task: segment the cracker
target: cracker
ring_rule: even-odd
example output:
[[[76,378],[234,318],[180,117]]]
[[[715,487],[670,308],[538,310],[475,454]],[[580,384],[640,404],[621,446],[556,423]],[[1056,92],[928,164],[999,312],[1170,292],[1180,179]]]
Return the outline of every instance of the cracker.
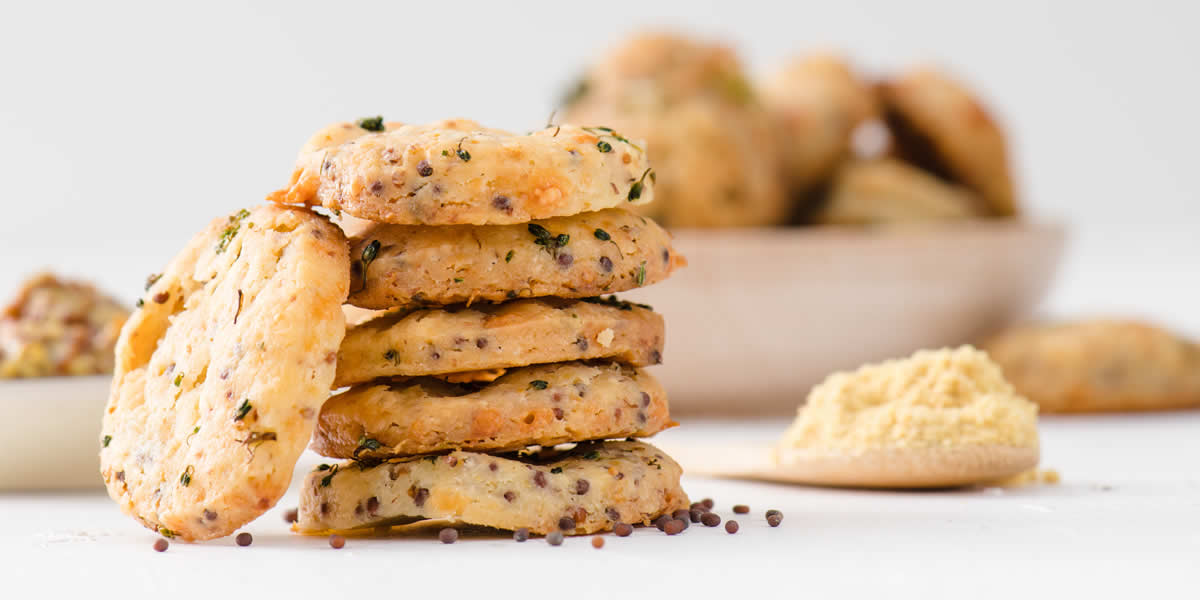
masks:
[[[301,532],[363,528],[411,518],[441,519],[507,530],[528,528],[532,534],[545,534],[559,529],[560,519],[570,517],[576,527],[563,533],[580,535],[611,529],[615,523],[648,524],[656,517],[688,506],[688,498],[679,485],[681,470],[675,462],[653,446],[640,442],[608,442],[582,445],[562,454],[550,452],[521,459],[459,451],[446,455],[407,459],[361,468],[354,463],[323,465],[309,474],[302,486],[297,527]]]
[[[272,507],[287,489],[296,460],[310,439],[320,406],[328,396],[335,370],[336,351],[345,332],[341,306],[348,292],[347,242],[338,227],[308,210],[268,205],[212,221],[171,263],[143,297],[144,304],[125,325],[117,345],[114,381],[102,428],[101,471],[111,497],[147,527],[168,536],[198,541],[227,535]]]
[[[313,442],[314,451],[329,457],[370,459],[431,453],[454,449],[491,452],[516,450],[533,445],[545,446],[596,439],[648,437],[674,425],[670,419],[666,392],[650,374],[629,366],[572,362],[517,368],[488,384],[454,384],[432,378],[418,378],[397,383],[358,386],[331,398],[322,409]]]
[[[552,126],[523,136],[484,127],[473,121],[457,119],[422,125],[387,124],[384,131],[369,131],[345,122],[333,125],[320,132],[302,148],[289,187],[271,194],[268,199],[284,203],[317,205],[376,222],[413,225],[512,224],[620,206],[649,203],[653,198],[654,180],[642,145],[604,127]]]

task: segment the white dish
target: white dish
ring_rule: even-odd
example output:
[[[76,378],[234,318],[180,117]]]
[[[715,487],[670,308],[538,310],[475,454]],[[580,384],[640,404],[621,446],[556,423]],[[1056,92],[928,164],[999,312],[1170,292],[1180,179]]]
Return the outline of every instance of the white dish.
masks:
[[[97,488],[103,484],[99,471],[100,428],[103,411],[108,396],[111,376],[58,377],[0,380],[0,490],[69,489]]]
[[[675,231],[675,247],[687,257],[690,265],[663,283],[623,295],[652,305],[664,315],[668,329],[664,365],[651,370],[670,391],[672,411],[679,414],[793,414],[811,387],[830,373],[871,361],[910,355],[914,350],[965,344],[1027,315],[1047,290],[1059,261],[1065,236],[1061,226],[993,221],[927,227],[889,228],[813,228]]]

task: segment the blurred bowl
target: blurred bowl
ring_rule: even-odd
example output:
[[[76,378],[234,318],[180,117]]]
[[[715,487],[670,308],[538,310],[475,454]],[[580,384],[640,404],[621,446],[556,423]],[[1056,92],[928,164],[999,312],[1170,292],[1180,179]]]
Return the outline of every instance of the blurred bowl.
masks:
[[[101,418],[108,398],[111,376],[56,377],[0,380],[0,490],[16,490],[97,488],[103,485],[99,470],[99,458]]]
[[[673,414],[792,415],[811,387],[833,371],[857,367],[865,362],[908,355],[917,349],[965,344],[1027,315],[1047,291],[1061,257],[1065,236],[1061,226],[995,221],[925,227],[674,230],[676,248],[688,258],[690,265],[665,282],[627,295],[662,312],[668,326],[664,365],[652,371],[670,391]]]

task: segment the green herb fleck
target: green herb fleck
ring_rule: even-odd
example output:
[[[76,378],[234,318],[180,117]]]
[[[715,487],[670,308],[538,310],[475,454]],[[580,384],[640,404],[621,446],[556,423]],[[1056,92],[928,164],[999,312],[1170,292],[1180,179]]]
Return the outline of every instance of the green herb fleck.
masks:
[[[635,274],[635,278],[634,278],[636,285],[640,287],[644,285],[646,278],[646,261],[642,261],[640,265]]]
[[[362,118],[357,121],[357,125],[361,128],[373,132],[380,132],[384,131],[383,116],[376,116],[374,117]]]
[[[195,426],[193,431],[192,433],[193,435],[199,432],[200,430],[200,426],[196,425],[198,426]]]
[[[380,449],[382,445],[378,440],[371,438],[367,438],[364,434],[358,441],[357,447],[353,454],[356,458],[359,453],[368,450],[375,451]]]
[[[609,233],[602,229],[598,228],[594,231],[594,236],[598,239],[602,241],[610,241],[611,237]]]
[[[462,144],[463,140],[460,140],[457,147],[455,152],[458,157],[465,162],[469,162],[471,159],[470,153],[462,148]],[[463,138],[464,140],[467,138]]]
[[[541,246],[548,252],[555,256],[558,254],[558,249],[564,247],[569,243],[570,237],[567,233],[554,235],[544,227],[531,222],[528,226],[529,233],[534,236],[534,243]]]
[[[506,255],[505,258],[505,262],[507,263],[511,262],[511,261],[515,254],[515,250],[509,250]]]
[[[448,150],[443,149],[441,152],[441,155],[445,157],[448,157],[450,154]]]
[[[111,435],[105,435],[102,439],[102,447],[108,447],[112,439],[113,439]]]
[[[323,471],[330,470],[331,466],[328,464],[322,463],[317,466],[316,470],[319,471]]]
[[[180,482],[183,486],[187,486],[191,483],[194,470],[193,466],[189,465],[183,472],[180,477]]]
[[[596,145],[601,153],[608,153],[612,151],[612,147],[611,144],[603,140],[599,140]]]
[[[227,248],[229,244],[239,231],[241,222],[245,218],[250,214],[247,209],[242,209],[228,218],[228,224],[218,241],[216,248],[216,254],[223,253]]]
[[[584,455],[583,458],[586,460],[599,460],[599,454],[597,451],[593,450]]]
[[[364,274],[367,266],[376,259],[381,246],[380,242],[377,240],[373,240],[362,250],[361,259],[363,264]]]
[[[653,183],[656,179],[651,168],[648,168],[639,179],[632,185],[627,197],[630,202],[638,200],[642,195],[644,188],[644,181],[649,174]]]
[[[594,126],[592,127],[584,127],[583,129],[599,137],[604,136],[610,137],[630,146],[641,152],[643,149],[609,127]]]
[[[142,308],[144,305],[144,301],[142,298],[138,298],[135,304],[137,308]]]
[[[177,387],[181,386],[182,380],[183,382],[184,374],[180,373],[175,379],[173,384]]]
[[[529,385],[531,389],[542,390],[547,389],[548,385],[547,381],[538,379],[540,380],[532,380]]]
[[[562,467],[555,467],[550,469],[551,474],[560,474],[564,471]]]
[[[172,539],[176,537],[177,533],[172,530],[162,526],[158,527],[158,533],[162,536],[166,538],[170,538]]]
[[[242,403],[238,407],[235,414],[234,421],[241,421],[252,409],[252,404],[247,400],[249,399],[244,399]]]
[[[460,277],[457,277],[453,279],[454,283],[461,283],[465,280],[464,279]]]
[[[332,465],[331,467],[328,465],[322,465],[323,467],[327,467],[327,469],[320,469],[323,470],[327,470],[330,472],[322,478],[320,482],[320,487],[328,487],[331,483],[333,478],[338,471],[339,467],[338,465]]]
[[[161,274],[152,274],[147,277],[144,290],[148,291],[161,277]]]

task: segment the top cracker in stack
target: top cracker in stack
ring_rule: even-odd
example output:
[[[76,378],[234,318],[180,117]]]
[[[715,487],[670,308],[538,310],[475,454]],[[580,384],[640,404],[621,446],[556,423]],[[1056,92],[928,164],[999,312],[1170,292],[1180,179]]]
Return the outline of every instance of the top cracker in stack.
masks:
[[[659,282],[685,262],[672,248],[670,236],[653,221],[623,209],[652,200],[654,177],[641,146],[604,127],[553,126],[528,135],[515,135],[459,119],[418,126],[370,120],[333,125],[314,136],[302,151],[289,188],[271,196],[277,201],[320,206],[368,221],[351,239],[351,305],[389,312],[350,329],[340,350],[335,385],[351,387],[322,408],[312,447],[326,456],[357,461],[320,468],[309,476],[302,494],[298,527],[302,531],[341,530],[416,519],[439,519],[546,534],[567,523],[566,534],[611,529],[617,522],[644,523],[688,504],[679,484],[679,467],[657,449],[639,442],[606,442],[602,440],[650,436],[672,425],[665,393],[656,380],[639,368],[662,362],[663,320],[648,307],[601,296]],[[527,454],[529,446],[545,447],[579,442],[573,450]]]

